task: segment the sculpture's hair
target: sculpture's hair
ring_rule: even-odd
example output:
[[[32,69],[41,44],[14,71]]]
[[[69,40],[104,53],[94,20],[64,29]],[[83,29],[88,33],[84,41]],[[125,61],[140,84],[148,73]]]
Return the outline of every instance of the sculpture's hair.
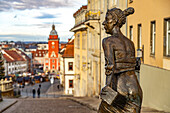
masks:
[[[107,11],[107,14],[111,14],[115,20],[116,21],[115,25],[116,24],[121,28],[126,22],[126,17],[129,16],[129,15],[134,13],[134,8],[130,7],[125,10],[123,12],[122,10],[118,8],[114,8]]]

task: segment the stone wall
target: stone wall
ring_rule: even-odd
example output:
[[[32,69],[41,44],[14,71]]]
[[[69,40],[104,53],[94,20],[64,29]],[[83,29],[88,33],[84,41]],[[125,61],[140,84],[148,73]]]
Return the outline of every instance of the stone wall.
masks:
[[[143,106],[146,107],[154,108],[160,110],[167,111],[165,112],[170,112],[170,86],[170,71],[163,69],[147,65],[143,64],[141,65],[140,76],[140,82],[143,92]]]

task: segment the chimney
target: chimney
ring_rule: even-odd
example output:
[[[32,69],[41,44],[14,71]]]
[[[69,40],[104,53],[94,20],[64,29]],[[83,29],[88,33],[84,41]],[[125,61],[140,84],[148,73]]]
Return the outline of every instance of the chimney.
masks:
[[[71,39],[68,39],[68,41],[69,43]]]

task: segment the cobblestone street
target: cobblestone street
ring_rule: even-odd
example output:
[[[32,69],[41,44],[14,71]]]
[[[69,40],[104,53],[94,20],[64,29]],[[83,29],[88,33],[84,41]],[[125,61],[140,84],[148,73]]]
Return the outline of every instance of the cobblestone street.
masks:
[[[35,99],[29,98],[25,99],[19,99],[17,103],[5,111],[3,112],[6,113],[96,113],[96,112],[91,110],[85,106],[82,105],[77,103],[70,100],[68,100],[64,98],[37,98]]]
[[[19,89],[21,92],[21,96],[32,97],[32,90],[34,87],[37,93],[37,90],[39,86],[39,84],[41,84],[41,91],[40,89],[41,93],[41,97],[51,97],[49,96],[54,97],[54,96],[58,97],[60,95],[54,95],[54,93],[58,92],[56,93],[61,92],[62,94],[63,90],[62,92],[63,89],[62,88],[58,89],[57,86],[58,84],[59,86],[59,80],[55,80],[54,82],[55,83],[51,85],[51,83],[49,82],[44,82],[40,83],[33,85],[26,86],[23,88],[16,88],[17,91]]]

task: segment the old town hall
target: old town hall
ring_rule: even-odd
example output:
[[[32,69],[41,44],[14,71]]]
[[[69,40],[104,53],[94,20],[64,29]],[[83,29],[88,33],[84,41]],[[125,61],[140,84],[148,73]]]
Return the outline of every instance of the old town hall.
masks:
[[[44,68],[45,72],[49,72],[54,74],[58,73],[60,63],[59,65],[58,51],[59,53],[59,40],[57,32],[55,29],[55,25],[53,23],[52,28],[52,29],[49,36],[48,41],[48,52],[45,57],[44,60],[45,60],[44,63]]]

